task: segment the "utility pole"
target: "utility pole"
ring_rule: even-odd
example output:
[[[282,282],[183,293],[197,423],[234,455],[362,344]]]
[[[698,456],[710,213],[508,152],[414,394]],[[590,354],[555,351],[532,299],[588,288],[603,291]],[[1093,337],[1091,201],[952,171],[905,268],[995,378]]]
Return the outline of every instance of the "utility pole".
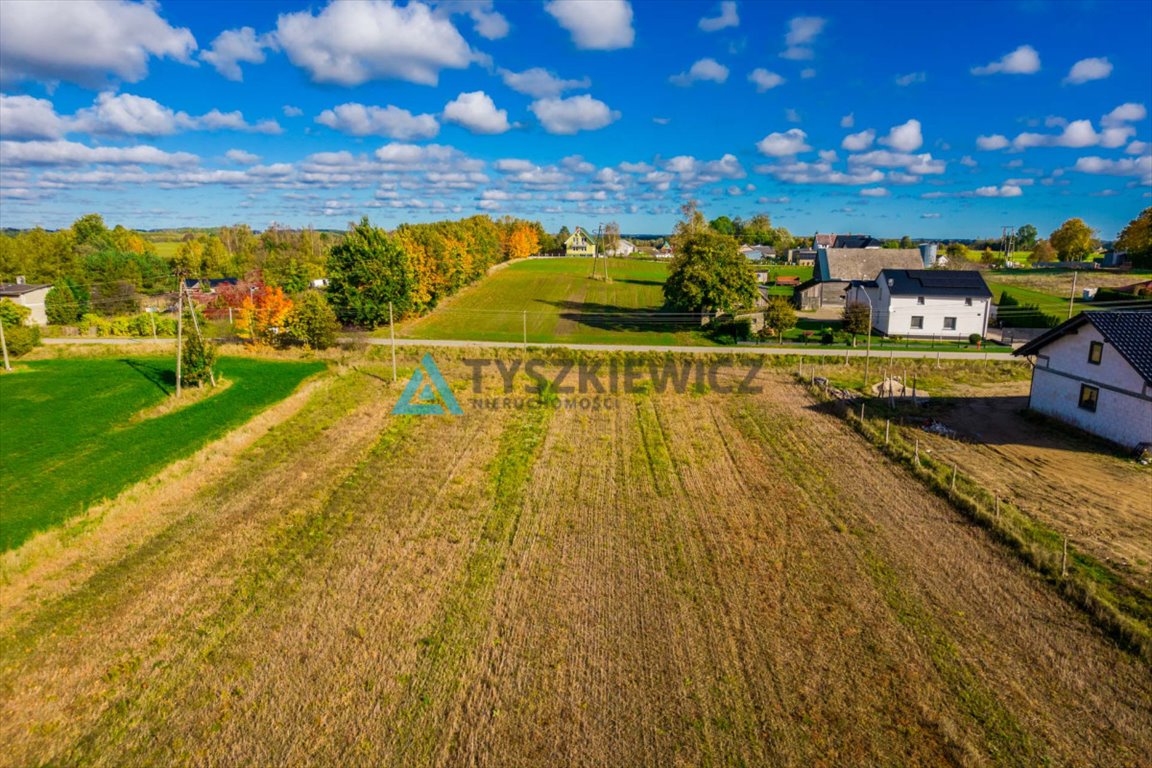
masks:
[[[393,316],[393,304],[390,300],[389,305],[389,327],[391,343],[392,378],[393,383],[397,382],[396,351]]]
[[[0,347],[3,351],[3,360],[4,368],[7,372],[12,370],[9,358],[5,335],[4,334],[3,321],[0,317]]]
[[[191,315],[196,334],[202,349],[204,345],[204,340],[198,325],[198,320],[195,313],[195,306],[192,301],[190,291],[188,294],[189,303],[191,310]],[[211,367],[209,367],[209,373],[211,384],[214,388],[216,385],[216,381]]]
[[[523,342],[524,350],[527,351],[527,312],[525,309],[522,314],[522,320]]]
[[[181,272],[177,274],[178,282],[177,325],[176,379],[176,396],[179,398],[182,392],[182,339],[183,317],[183,276]]]
[[[1073,282],[1069,302],[1068,319],[1071,319],[1073,311],[1073,306],[1075,298],[1076,292],[1078,272],[1073,272]]]

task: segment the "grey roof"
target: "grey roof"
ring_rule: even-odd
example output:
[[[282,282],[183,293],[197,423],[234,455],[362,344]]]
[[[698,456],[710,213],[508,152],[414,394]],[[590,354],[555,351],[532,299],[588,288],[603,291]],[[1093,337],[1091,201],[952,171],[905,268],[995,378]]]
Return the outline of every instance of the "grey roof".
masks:
[[[1090,322],[1100,333],[1138,373],[1147,382],[1152,383],[1152,309],[1125,311],[1088,311],[1076,316],[1019,348],[1012,354],[1020,356],[1034,355],[1048,344]]]
[[[836,235],[831,247],[838,248],[882,248],[883,242],[867,235]]]
[[[886,269],[881,271],[877,281],[882,280],[888,281],[890,294],[897,296],[932,296],[986,298],[991,298],[992,294],[981,273],[972,271]]]
[[[52,287],[51,284],[8,283],[0,283],[0,296],[18,296],[38,290]]]
[[[824,281],[870,280],[875,278],[881,270],[888,268],[895,269],[923,269],[923,260],[919,249],[854,249],[822,248],[817,250],[817,262],[815,276]]]

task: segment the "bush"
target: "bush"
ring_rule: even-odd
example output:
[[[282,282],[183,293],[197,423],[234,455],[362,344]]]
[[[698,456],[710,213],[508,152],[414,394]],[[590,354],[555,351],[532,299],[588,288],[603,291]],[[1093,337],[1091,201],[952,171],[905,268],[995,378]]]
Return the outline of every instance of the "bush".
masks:
[[[997,319],[1001,327],[1014,328],[1053,328],[1061,322],[1059,318],[1047,314],[1041,311],[1037,304],[1022,304],[1005,290],[1001,296],[998,307],[1002,309],[1011,308],[1010,312],[998,314]]]
[[[746,341],[752,338],[751,321],[747,319],[726,319],[722,320],[714,320],[709,326],[709,336],[718,343],[725,344],[732,344],[742,341]]]
[[[4,327],[5,340],[9,356],[14,357],[19,357],[30,351],[41,343],[40,327],[33,325],[20,325],[11,327],[5,322]]]
[[[73,325],[80,315],[78,303],[74,294],[67,283],[62,283],[52,288],[45,297],[45,309],[48,321],[51,325]]]
[[[149,312],[135,315],[106,318],[93,314],[84,314],[75,325],[81,334],[87,334],[94,330],[97,337],[127,337],[148,338],[152,336],[152,324],[154,319],[157,336],[171,337],[176,335],[178,325],[174,316],[155,313],[151,318]],[[205,321],[199,314],[198,317],[202,327]]]
[[[183,384],[200,386],[211,378],[211,370],[215,363],[217,358],[216,346],[211,342],[203,339],[194,330],[184,337],[181,352],[181,377]]]
[[[981,334],[977,333],[973,333],[969,335],[968,340],[969,344],[974,345],[980,344],[983,340]]]
[[[835,338],[834,334],[831,329],[824,329],[821,335],[820,340],[821,344],[827,345],[831,345],[835,342]]]
[[[326,349],[335,345],[337,334],[340,328],[336,315],[322,294],[314,291],[308,291],[298,296],[285,321],[286,335],[288,339],[316,349]]]

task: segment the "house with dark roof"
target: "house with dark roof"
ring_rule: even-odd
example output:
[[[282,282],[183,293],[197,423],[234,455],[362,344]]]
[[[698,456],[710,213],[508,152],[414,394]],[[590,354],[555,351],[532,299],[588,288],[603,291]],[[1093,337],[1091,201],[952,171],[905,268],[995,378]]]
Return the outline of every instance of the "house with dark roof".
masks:
[[[883,241],[877,239],[866,235],[836,235],[833,243],[830,247],[834,248],[849,249],[878,249],[883,247]]]
[[[872,323],[875,330],[883,335],[909,337],[963,339],[974,333],[986,336],[992,298],[992,294],[980,272],[916,269],[882,269],[874,280],[853,282],[847,291],[846,303],[868,304],[872,309]]]
[[[1017,349],[1013,354],[1030,358],[1033,366],[1029,405],[1031,409],[1067,423],[1127,448],[1134,448],[1145,443],[1152,444],[1152,309],[1128,311],[1091,311],[1080,314]]]
[[[915,269],[925,267],[920,249],[840,248],[817,247],[813,278],[796,289],[796,302],[800,309],[816,309],[824,305],[843,306],[846,290],[853,281],[873,280],[882,269]]]
[[[46,313],[45,302],[46,296],[53,286],[49,284],[34,284],[26,283],[23,277],[17,277],[15,283],[0,283],[0,299],[8,299],[19,305],[29,308],[31,313],[27,319],[30,323],[40,325],[47,325],[48,321]]]

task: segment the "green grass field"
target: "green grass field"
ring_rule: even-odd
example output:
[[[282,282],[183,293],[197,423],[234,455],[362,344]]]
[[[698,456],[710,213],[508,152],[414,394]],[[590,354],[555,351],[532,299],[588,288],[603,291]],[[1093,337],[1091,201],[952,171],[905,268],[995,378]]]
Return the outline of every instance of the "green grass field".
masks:
[[[22,364],[15,373],[0,376],[0,400],[4,406],[4,426],[0,434],[0,487],[5,488],[0,535],[0,552],[15,548],[35,533],[57,524],[198,449],[292,392],[304,379],[325,367],[319,362],[278,362],[223,357],[217,369],[232,383],[222,392],[161,416],[133,421],[133,416],[160,404],[171,392],[175,382],[174,361],[166,358],[90,358],[35,361]]]
[[[526,316],[528,342],[547,342],[711,345],[694,324],[663,310],[662,287],[667,275],[666,263],[612,258],[608,267],[610,282],[591,279],[592,260],[585,258],[559,258],[517,261],[447,301],[429,315],[404,324],[397,330],[404,337],[432,339],[466,339],[488,341],[522,341]]]

